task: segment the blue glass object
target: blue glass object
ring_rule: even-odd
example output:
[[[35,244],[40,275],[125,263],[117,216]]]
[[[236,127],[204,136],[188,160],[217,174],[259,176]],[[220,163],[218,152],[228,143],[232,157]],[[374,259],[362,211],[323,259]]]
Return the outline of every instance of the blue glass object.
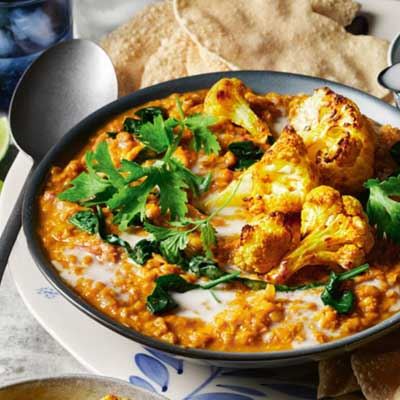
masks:
[[[72,39],[72,11],[71,0],[32,0],[0,1],[0,111],[7,112],[12,94],[19,79],[24,71],[43,50],[61,41]]]

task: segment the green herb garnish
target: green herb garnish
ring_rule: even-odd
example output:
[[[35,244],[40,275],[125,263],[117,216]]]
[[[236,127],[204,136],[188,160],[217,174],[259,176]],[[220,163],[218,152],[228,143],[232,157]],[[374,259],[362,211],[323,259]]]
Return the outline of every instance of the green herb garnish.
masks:
[[[155,284],[156,285],[152,293],[147,298],[147,307],[150,312],[154,314],[160,314],[171,310],[177,307],[178,305],[171,296],[169,292],[174,292],[183,293],[197,288],[207,290],[209,290],[221,284],[234,280],[240,273],[238,270],[229,274],[227,274],[219,278],[208,282],[202,285],[189,283],[183,278],[180,275],[174,274],[163,275],[156,279]]]
[[[381,181],[377,179],[370,179],[363,185],[370,190],[366,210],[370,223],[377,227],[377,232],[379,237],[384,237],[385,234],[390,239],[397,243],[400,243],[400,203],[392,198],[394,196],[400,196],[400,175],[398,176],[389,177],[387,180]]]
[[[80,229],[89,233],[90,234],[94,234],[99,232],[99,220],[97,215],[94,211],[90,210],[83,210],[85,211],[80,211],[75,214],[69,219],[70,224],[71,223]]]
[[[253,164],[260,159],[264,154],[262,150],[254,142],[250,141],[243,141],[239,142],[234,142],[228,145],[228,149],[237,157],[237,162],[235,168],[238,169],[243,169],[247,168]]]

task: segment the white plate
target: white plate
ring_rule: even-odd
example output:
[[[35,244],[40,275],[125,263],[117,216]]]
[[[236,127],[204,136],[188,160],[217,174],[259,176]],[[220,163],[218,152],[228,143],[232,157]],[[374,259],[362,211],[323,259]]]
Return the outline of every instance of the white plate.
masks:
[[[202,400],[248,400],[269,397],[277,400],[302,399],[316,399],[316,389],[304,383],[301,376],[291,377],[292,383],[285,383],[281,377],[272,371],[262,374],[255,378],[248,372],[239,372],[192,364],[147,349],[119,335],[95,322],[64,299],[45,279],[34,263],[29,253],[23,233],[21,231],[10,260],[10,268],[19,292],[30,311],[47,331],[79,361],[90,370],[97,374],[128,380],[137,385],[163,394],[171,399]],[[30,161],[19,154],[7,177],[0,200],[0,227],[4,222],[11,205],[15,203],[17,193],[30,167]]]
[[[23,234],[21,232],[10,259],[10,268],[19,292],[31,312],[45,329],[78,360],[92,372],[130,381],[134,384],[163,394],[173,400],[254,400],[268,397],[275,400],[316,399],[316,389],[304,382],[310,378],[301,375],[306,368],[286,370],[285,376],[288,383],[274,370],[255,374],[251,371],[235,372],[187,363],[149,350],[111,331],[92,320],[73,306],[51,287],[35,265],[29,254]],[[8,175],[0,199],[0,226],[3,226],[30,167],[30,160],[19,154]],[[376,35],[390,39],[394,37],[398,21],[397,13],[393,12],[394,7],[400,9],[400,2],[363,0],[364,9],[378,16],[373,26]]]

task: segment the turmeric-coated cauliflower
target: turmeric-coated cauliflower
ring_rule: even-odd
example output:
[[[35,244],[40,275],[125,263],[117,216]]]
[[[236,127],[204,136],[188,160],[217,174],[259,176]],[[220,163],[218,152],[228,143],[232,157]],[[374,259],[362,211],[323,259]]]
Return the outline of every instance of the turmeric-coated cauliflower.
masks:
[[[278,212],[274,212],[266,216],[257,223],[253,225],[246,225],[242,228],[239,245],[233,254],[233,263],[241,269],[248,272],[259,273],[265,273],[278,265],[287,252],[296,247],[300,240],[300,226],[299,219],[295,215],[285,214]]]
[[[302,239],[298,247],[286,256],[281,262],[278,267],[270,271],[268,277],[275,282],[286,282],[294,273],[307,266],[326,266],[333,269],[342,268],[348,270],[358,266],[364,262],[367,255],[374,245],[374,237],[366,216],[359,201],[354,197],[346,195],[342,196],[338,191],[328,186],[319,186],[311,191],[307,196],[301,214],[301,233]]]
[[[216,117],[221,120],[229,120],[235,124],[244,128],[249,131],[256,141],[260,143],[266,143],[267,139],[271,134],[267,124],[256,115],[245,98],[245,94],[248,90],[241,80],[234,78],[225,78],[220,80],[209,89],[204,102],[204,113]]]
[[[356,104],[349,99],[337,94],[328,88],[321,88],[314,91],[313,95],[300,101],[295,100],[289,106],[289,122],[303,139],[312,162],[317,165],[321,183],[326,184],[346,193],[357,193],[363,189],[363,183],[374,175],[375,135],[368,121],[361,113]]]
[[[222,192],[210,195],[205,204],[209,210],[214,210],[224,204],[231,196],[230,206],[236,206],[245,207],[253,215],[265,214],[276,211],[287,213],[300,211],[307,193],[318,185],[318,177],[314,166],[309,160],[303,141],[300,136],[296,134],[292,128],[286,127],[277,141],[266,151],[261,160],[252,165],[235,180],[230,183]]]

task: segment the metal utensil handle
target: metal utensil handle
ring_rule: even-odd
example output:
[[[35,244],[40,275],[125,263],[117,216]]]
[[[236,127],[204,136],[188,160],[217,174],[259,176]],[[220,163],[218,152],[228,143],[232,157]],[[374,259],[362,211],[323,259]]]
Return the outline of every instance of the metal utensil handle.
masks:
[[[22,208],[26,186],[30,176],[34,168],[32,167],[29,173],[21,190],[17,200],[14,206],[2,233],[0,239],[0,284],[8,262],[8,260],[20,230],[22,222]]]

